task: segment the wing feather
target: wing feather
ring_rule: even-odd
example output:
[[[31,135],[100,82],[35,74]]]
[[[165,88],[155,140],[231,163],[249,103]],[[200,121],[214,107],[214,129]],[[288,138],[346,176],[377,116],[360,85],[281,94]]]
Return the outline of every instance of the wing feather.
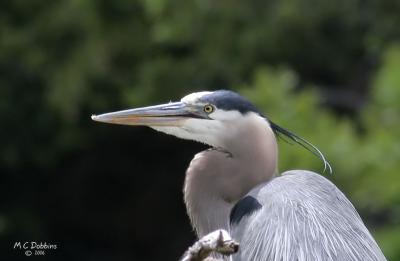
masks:
[[[355,208],[339,189],[327,179],[313,172],[297,171],[289,171],[267,183],[261,185],[251,191],[248,195],[258,200],[262,207],[249,215],[242,218],[240,222],[232,225],[231,231],[233,236],[241,245],[239,253],[232,260],[239,261],[249,260],[304,261],[326,260],[369,261],[381,261],[386,259],[373,238],[363,223]]]

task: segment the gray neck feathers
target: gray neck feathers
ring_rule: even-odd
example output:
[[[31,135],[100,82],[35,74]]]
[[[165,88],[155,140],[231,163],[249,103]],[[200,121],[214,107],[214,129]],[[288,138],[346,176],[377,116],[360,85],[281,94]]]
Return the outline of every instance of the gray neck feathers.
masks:
[[[255,114],[249,114],[245,120],[235,124],[228,132],[222,135],[224,147],[220,149],[212,149],[204,151],[196,155],[192,161],[187,171],[184,189],[184,197],[189,216],[198,235],[200,237],[210,232],[221,228],[229,230],[229,214],[234,204],[256,186],[271,179],[276,174],[277,164],[277,155],[278,151],[275,136],[266,120]]]

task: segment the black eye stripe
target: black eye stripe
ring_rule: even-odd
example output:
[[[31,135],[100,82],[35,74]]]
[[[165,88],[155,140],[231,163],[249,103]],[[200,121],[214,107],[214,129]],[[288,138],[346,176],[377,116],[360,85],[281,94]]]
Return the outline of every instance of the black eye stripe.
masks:
[[[218,90],[220,91],[215,91],[209,94],[206,94],[199,98],[199,102],[206,104],[213,104],[216,108],[227,111],[233,110],[238,111],[243,114],[249,112],[253,112],[257,113],[261,115],[261,114],[253,104],[245,98],[234,92],[226,90]]]

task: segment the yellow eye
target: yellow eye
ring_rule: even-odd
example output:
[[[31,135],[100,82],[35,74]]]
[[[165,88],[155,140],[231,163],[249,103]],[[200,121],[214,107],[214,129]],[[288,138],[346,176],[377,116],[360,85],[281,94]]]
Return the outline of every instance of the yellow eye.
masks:
[[[203,109],[204,111],[205,112],[209,114],[213,112],[214,111],[214,107],[211,105],[205,105]]]

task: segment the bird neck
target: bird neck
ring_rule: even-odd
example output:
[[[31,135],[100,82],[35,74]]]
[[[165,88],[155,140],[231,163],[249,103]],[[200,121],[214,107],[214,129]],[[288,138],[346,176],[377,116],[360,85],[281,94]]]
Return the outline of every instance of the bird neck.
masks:
[[[212,149],[204,151],[196,155],[192,161],[187,171],[184,189],[184,193],[185,201],[189,215],[198,235],[202,236],[217,229],[223,228],[229,230],[229,218],[230,212],[235,203],[253,188],[262,183],[266,182],[274,177],[277,171],[277,155],[278,151],[275,136],[267,121],[263,118],[254,114],[246,117],[247,120],[236,124],[231,128],[229,137],[236,137],[235,140],[224,139],[222,149]]]

